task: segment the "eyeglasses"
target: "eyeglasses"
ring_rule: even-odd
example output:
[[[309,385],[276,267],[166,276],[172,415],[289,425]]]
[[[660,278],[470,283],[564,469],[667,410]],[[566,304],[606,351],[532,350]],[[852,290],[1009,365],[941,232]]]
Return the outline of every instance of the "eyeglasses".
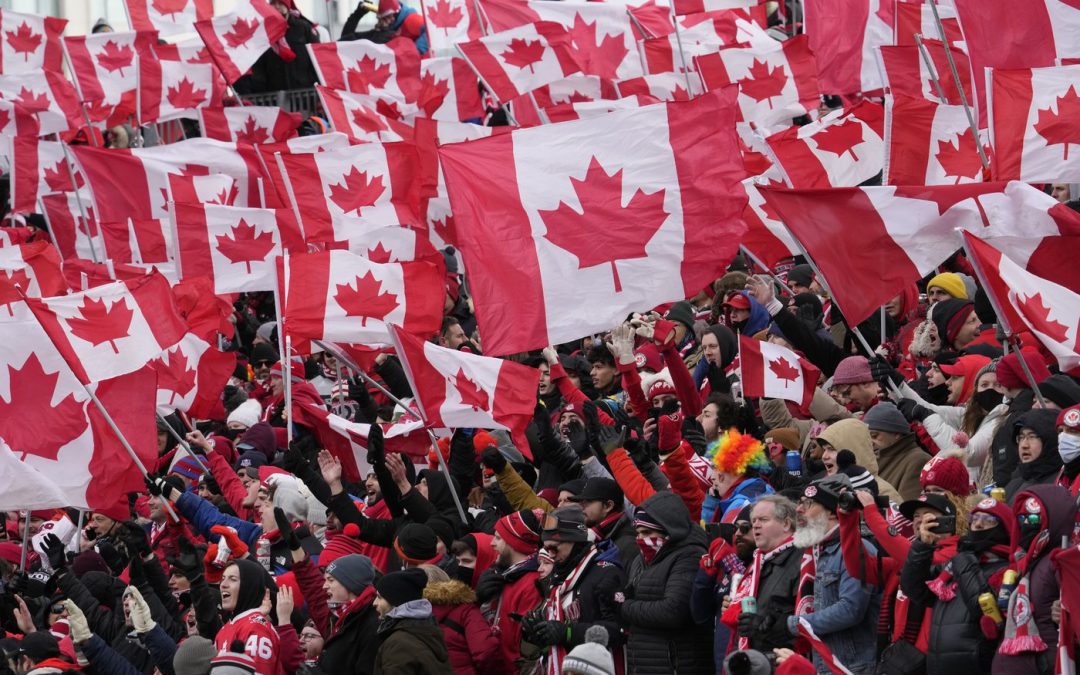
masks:
[[[990,514],[980,513],[973,513],[970,518],[972,525],[978,524],[995,525],[1000,521],[997,517]]]
[[[321,639],[322,635],[316,632],[302,632],[299,637],[300,640],[304,640]]]
[[[1042,439],[1038,434],[1032,433],[1022,433],[1017,435],[1017,442],[1040,440]]]

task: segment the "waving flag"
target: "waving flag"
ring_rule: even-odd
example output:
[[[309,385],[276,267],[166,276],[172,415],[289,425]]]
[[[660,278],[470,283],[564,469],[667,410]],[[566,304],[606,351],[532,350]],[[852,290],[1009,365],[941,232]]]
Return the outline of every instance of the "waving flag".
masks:
[[[96,260],[104,257],[104,243],[98,227],[94,211],[85,194],[81,197],[75,192],[49,194],[41,197],[41,203],[50,234],[65,263],[65,269],[75,259]]]
[[[576,61],[571,49],[569,36],[560,24],[552,22],[536,22],[456,45],[462,56],[476,72],[489,91],[501,101],[505,102],[543,85],[560,80],[573,73],[581,72],[581,64]]]
[[[309,44],[307,48],[322,85],[329,88],[364,94],[374,91],[382,91],[404,102],[415,102],[420,92],[420,59],[414,43],[407,38],[397,37],[384,44],[379,44],[366,40]]]
[[[171,227],[167,220],[154,219],[142,220],[129,219],[121,222],[103,222],[98,224],[106,253],[110,260],[120,263],[140,264],[171,263],[175,258],[173,237]]]
[[[615,324],[630,311],[688,297],[717,276],[736,251],[736,243],[746,229],[740,218],[747,201],[739,182],[743,176],[734,123],[733,89],[681,103],[670,103],[611,113],[602,117],[542,126],[438,148],[457,225],[457,240],[468,270],[486,353],[497,354],[519,352],[572,340]],[[632,128],[636,141],[630,148],[625,141]],[[516,321],[502,319],[512,307]],[[587,299],[579,291],[590,288]]]
[[[926,99],[894,94],[886,98],[885,167],[883,182],[890,185],[938,185],[977,182],[983,179],[983,165],[963,106],[937,104]]]
[[[879,175],[884,164],[883,121],[882,105],[868,101],[862,101],[849,111],[835,111],[816,121],[800,127],[792,127],[768,138],[767,142],[778,164],[792,187],[800,188],[856,186]]]
[[[797,403],[801,409],[808,412],[821,371],[791,350],[784,347],[744,336],[739,336],[739,367],[744,396],[752,398],[777,398]]]
[[[454,49],[456,44],[480,38],[484,35],[482,20],[477,13],[477,4],[471,0],[421,0],[421,6],[425,20],[427,33],[432,52],[441,52]]]
[[[85,183],[85,177],[76,169],[72,169],[66,160],[63,144],[59,141],[47,141],[34,136],[22,136],[12,139],[10,160],[14,169],[11,179],[11,203],[14,211],[22,213],[32,213],[37,211],[38,200],[49,193],[72,192],[75,188],[72,182],[73,175],[76,184],[81,188]]]
[[[327,118],[334,130],[345,134],[359,142],[396,142],[413,138],[413,129],[411,124],[379,112],[377,102],[374,106],[368,97],[317,85],[315,88]]]
[[[914,36],[918,34],[923,36],[924,45],[932,41],[928,37],[941,37],[930,3],[925,0],[897,2],[894,26],[895,45],[906,46],[916,46]],[[964,49],[965,39],[961,31],[955,8],[951,3],[938,2],[936,8],[950,45],[957,50]],[[966,68],[961,72],[968,72]],[[939,40],[933,41],[942,44]]]
[[[220,105],[223,92],[219,75],[211,64],[199,63],[192,64],[177,60],[154,60],[145,63],[140,60],[140,68],[144,73],[150,69],[155,71],[151,76],[142,76],[139,100],[139,117],[143,122],[164,121],[180,118],[197,119],[200,108]]]
[[[484,114],[484,108],[480,96],[477,76],[463,58],[426,58],[421,63],[421,86],[418,105],[424,116],[437,120],[452,121],[480,120]]]
[[[274,290],[276,277],[275,263],[282,250],[275,209],[242,208],[207,204],[197,205],[173,204],[172,220],[177,243],[180,277],[211,276],[217,294]]]
[[[241,143],[257,144],[284,141],[294,136],[303,119],[302,114],[286,112],[277,106],[235,106],[237,107],[200,108],[199,113],[200,124],[205,137],[217,140]]]
[[[71,502],[70,496],[64,493],[50,478],[30,464],[20,460],[4,440],[0,437],[0,473],[4,474],[6,486],[0,501],[0,508],[9,511],[16,511],[28,509],[66,508]]]
[[[46,71],[24,73],[16,75],[0,75],[0,99],[20,105],[29,113],[35,116],[39,124],[39,134],[60,133],[79,128],[85,124],[77,95],[73,86],[58,72]]]
[[[21,293],[31,297],[44,297],[65,294],[69,289],[61,271],[61,259],[57,249],[44,240],[25,244],[0,247],[0,306],[6,309],[0,311],[0,316],[13,314],[12,304],[21,299]]]
[[[213,408],[221,404],[221,392],[235,371],[236,352],[222,352],[194,334],[189,333],[171,349],[160,354],[150,365],[157,375],[157,411],[165,417],[180,409],[199,419],[213,414]]]
[[[391,326],[391,339],[411,387],[423,419],[429,427],[504,429],[510,431],[516,447],[527,457],[529,445],[524,436],[525,429],[531,420],[535,406],[535,390],[539,381],[539,370],[510,361],[472,354],[439,346],[421,339],[397,326]]]
[[[20,13],[3,9],[0,13],[0,72],[6,75],[38,73],[43,70],[58,73],[63,71],[63,56],[61,37],[68,23],[67,19]]]
[[[740,243],[772,270],[777,263],[800,253],[798,246],[773,209],[765,200],[759,190],[758,179],[752,178],[742,181],[748,197],[748,203],[743,217],[748,229]]]
[[[100,122],[108,126],[123,123],[138,111],[137,99],[140,87],[140,65],[156,59],[153,48],[157,36],[151,32],[111,32],[65,38],[64,43],[69,56],[76,88],[92,122]],[[152,88],[160,89],[160,83],[147,83]],[[142,73],[153,74],[154,70],[148,67]],[[155,73],[160,78],[160,70]]]
[[[993,157],[993,175],[1002,180],[1016,179],[1031,182],[1065,182],[1080,181],[1080,153],[1074,148],[1070,157],[1070,146],[1080,139],[1080,118],[1073,112],[1080,104],[1080,65],[1015,70],[993,70],[991,76],[991,112],[990,121],[991,141],[995,150]]]
[[[125,0],[128,16],[134,30],[141,31],[157,31],[162,38],[194,32],[194,22],[209,19],[214,15],[213,0]]]
[[[249,70],[263,53],[284,36],[287,29],[287,22],[278,11],[274,9],[264,0],[240,0],[232,12],[195,22],[194,27],[206,46],[210,55],[229,84],[233,83]]]
[[[299,136],[282,143],[275,143],[250,146],[255,152],[264,177],[262,184],[262,206],[276,208],[291,208],[292,200],[287,190],[286,183],[276,160],[276,154],[309,154],[331,150],[339,150],[349,147],[351,142],[347,134],[336,132],[309,136]]]
[[[829,93],[847,95],[876,92],[884,85],[874,56],[880,46],[893,44],[893,25],[894,21],[893,0],[805,0],[805,28],[817,67],[817,74],[822,90]]]
[[[886,87],[894,95],[925,98],[936,103],[943,103],[938,87],[945,98],[945,103],[952,105],[961,105],[961,100],[956,82],[951,75],[945,50],[941,41],[925,39],[923,44],[933,66],[933,72],[928,68],[917,46],[884,46],[880,48],[880,59]],[[957,69],[969,106],[975,101],[968,55],[953,47],[950,51]],[[932,81],[935,75],[938,81],[937,87]],[[978,116],[977,107],[973,112]]]

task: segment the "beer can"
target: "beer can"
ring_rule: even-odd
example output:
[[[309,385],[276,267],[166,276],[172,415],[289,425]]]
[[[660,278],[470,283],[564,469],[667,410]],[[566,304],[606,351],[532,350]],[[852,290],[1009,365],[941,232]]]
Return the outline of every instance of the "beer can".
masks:
[[[756,598],[752,596],[741,598],[740,604],[742,613],[757,614],[757,607]]]

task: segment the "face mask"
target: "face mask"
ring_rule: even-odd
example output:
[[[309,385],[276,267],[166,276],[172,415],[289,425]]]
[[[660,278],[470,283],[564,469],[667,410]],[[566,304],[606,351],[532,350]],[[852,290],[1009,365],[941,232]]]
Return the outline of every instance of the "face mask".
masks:
[[[947,401],[949,393],[946,383],[927,388],[927,394],[925,398],[929,403],[936,405],[944,405]]]
[[[1067,464],[1080,456],[1080,436],[1068,433],[1061,433],[1058,437],[1058,450],[1063,462]]]
[[[983,530],[971,530],[962,538],[962,542],[968,550],[978,553],[988,550],[995,545],[1004,544],[1009,544],[1009,538],[1008,533],[1002,526],[992,528]]]
[[[1003,395],[999,392],[993,389],[988,389],[977,392],[973,395],[974,399],[984,411],[989,411],[1003,402]]]
[[[669,538],[661,535],[640,537],[636,541],[646,565],[651,564],[656,555]]]

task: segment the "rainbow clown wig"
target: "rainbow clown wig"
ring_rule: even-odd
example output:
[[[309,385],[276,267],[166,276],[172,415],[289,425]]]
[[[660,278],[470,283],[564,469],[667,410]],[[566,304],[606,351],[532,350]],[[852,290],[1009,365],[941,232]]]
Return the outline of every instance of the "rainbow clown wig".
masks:
[[[761,441],[748,434],[742,434],[733,427],[708,446],[706,455],[714,469],[719,473],[724,473],[735,476],[754,475],[768,475],[773,468],[767,457],[765,446]]]

